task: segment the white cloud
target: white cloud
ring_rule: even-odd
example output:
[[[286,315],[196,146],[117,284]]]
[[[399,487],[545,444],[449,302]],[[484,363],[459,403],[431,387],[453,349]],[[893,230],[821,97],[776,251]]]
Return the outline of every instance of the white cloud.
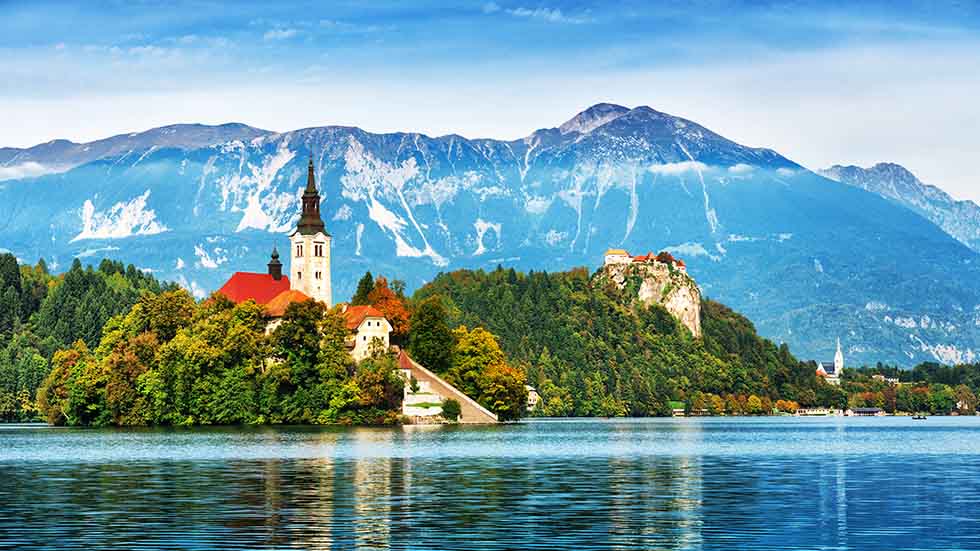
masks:
[[[581,24],[590,22],[591,18],[581,15],[573,16],[563,13],[560,9],[543,7],[534,8],[518,7],[519,8],[505,9],[506,13],[518,17],[541,20],[546,22],[553,23]],[[483,9],[487,13],[493,13],[492,11],[488,12],[486,4]]]
[[[488,2],[483,5],[482,10],[484,13],[489,14],[495,13],[501,10],[501,7],[495,2]]]
[[[733,174],[746,174],[751,172],[754,170],[754,166],[742,163],[738,163],[728,168],[728,171]]]
[[[274,29],[271,29],[263,34],[263,39],[267,41],[283,40],[295,37],[299,34],[299,30],[291,28],[278,28]]]
[[[39,163],[31,161],[11,166],[0,166],[0,181],[5,180],[28,178],[39,176],[56,171],[50,168],[44,166]]]
[[[703,171],[708,169],[707,165],[698,161],[683,161],[681,162],[652,165],[647,169],[653,173],[663,175],[677,175],[692,171]]]
[[[705,256],[715,261],[721,260],[719,256],[713,255],[700,243],[694,242],[686,242],[682,244],[664,248],[664,250],[676,256],[687,256],[692,257],[701,256]]]
[[[117,251],[121,249],[118,247],[108,246],[110,247],[93,248],[84,250],[75,255],[78,258],[87,258],[92,257],[99,253]]]

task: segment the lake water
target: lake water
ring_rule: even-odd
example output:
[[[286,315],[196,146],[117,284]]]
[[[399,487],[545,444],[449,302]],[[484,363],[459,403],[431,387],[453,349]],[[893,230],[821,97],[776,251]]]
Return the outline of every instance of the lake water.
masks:
[[[506,549],[936,549],[980,549],[980,418],[910,418],[736,419],[685,419],[540,421],[492,427],[411,427],[388,429],[290,428],[216,428],[181,430],[80,430],[31,426],[0,426],[0,549]]]

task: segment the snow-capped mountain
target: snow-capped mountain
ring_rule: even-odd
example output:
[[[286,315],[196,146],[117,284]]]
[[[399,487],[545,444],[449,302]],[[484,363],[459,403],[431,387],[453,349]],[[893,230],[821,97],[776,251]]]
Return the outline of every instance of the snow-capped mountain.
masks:
[[[903,166],[892,163],[880,163],[869,168],[836,165],[818,172],[828,178],[872,192],[915,211],[933,222],[959,241],[976,251],[980,251],[980,206],[970,200],[956,200],[939,188],[922,182]]]
[[[372,134],[356,128],[331,126],[275,134],[237,125],[234,137],[190,145],[151,138],[80,163],[61,173],[0,182],[0,246],[31,262],[43,255],[52,266],[66,267],[72,257],[122,259],[181,283],[200,295],[218,287],[235,270],[263,271],[273,245],[282,245],[297,219],[307,160],[312,154],[321,188],[323,217],[333,237],[334,297],[347,298],[365,269],[405,280],[411,290],[443,270],[504,265],[526,270],[558,270],[576,266],[598,267],[607,247],[625,247],[636,253],[666,249],[683,259],[707,296],[724,302],[749,316],[764,335],[788,343],[801,358],[828,359],[840,335],[848,362],[887,361],[909,364],[922,360],[971,361],[980,353],[980,289],[971,283],[980,275],[980,257],[919,215],[869,192],[816,175],[771,150],[742,146],[694,122],[650,109],[598,104],[558,126],[511,141],[402,133]],[[55,164],[38,151],[33,162]]]

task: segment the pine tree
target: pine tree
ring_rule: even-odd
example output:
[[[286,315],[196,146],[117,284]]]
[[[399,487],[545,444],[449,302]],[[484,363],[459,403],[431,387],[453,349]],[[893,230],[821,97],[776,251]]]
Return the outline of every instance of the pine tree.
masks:
[[[370,305],[369,295],[375,288],[374,278],[369,270],[359,281],[356,291],[351,301],[351,305]]]

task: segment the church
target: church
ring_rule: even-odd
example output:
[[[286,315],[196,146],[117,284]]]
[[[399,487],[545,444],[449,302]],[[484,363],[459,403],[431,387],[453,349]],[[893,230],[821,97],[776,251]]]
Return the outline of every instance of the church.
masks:
[[[289,266],[288,277],[284,272],[278,248],[274,246],[265,273],[235,272],[217,292],[238,304],[251,300],[263,306],[268,322],[265,332],[270,333],[279,325],[289,304],[313,299],[329,307],[333,307],[331,283],[331,236],[326,230],[320,211],[320,196],[316,186],[314,165],[311,158],[308,167],[307,183],[301,198],[302,210],[296,227],[289,235]],[[442,403],[450,398],[460,405],[458,423],[485,424],[498,422],[498,417],[461,391],[410,358],[407,352],[390,346],[391,324],[380,310],[371,305],[355,306],[341,304],[348,331],[347,345],[350,356],[358,362],[370,356],[373,342],[380,341],[384,347],[397,353],[398,371],[405,381],[414,381],[414,385],[405,385],[402,413],[414,423],[441,422]]]
[[[273,248],[266,273],[237,272],[217,291],[237,304],[251,299],[263,306],[271,321],[267,327],[267,332],[271,332],[280,322],[289,304],[314,299],[329,307],[333,307],[331,283],[331,236],[326,230],[320,211],[320,196],[317,189],[313,160],[309,159],[307,181],[301,200],[301,215],[296,227],[289,235],[290,246],[289,275],[284,274],[278,248]],[[345,307],[344,312],[348,327],[352,331],[351,352],[357,361],[368,355],[369,345],[373,338],[379,338],[387,347],[392,327],[382,313],[371,307]]]

